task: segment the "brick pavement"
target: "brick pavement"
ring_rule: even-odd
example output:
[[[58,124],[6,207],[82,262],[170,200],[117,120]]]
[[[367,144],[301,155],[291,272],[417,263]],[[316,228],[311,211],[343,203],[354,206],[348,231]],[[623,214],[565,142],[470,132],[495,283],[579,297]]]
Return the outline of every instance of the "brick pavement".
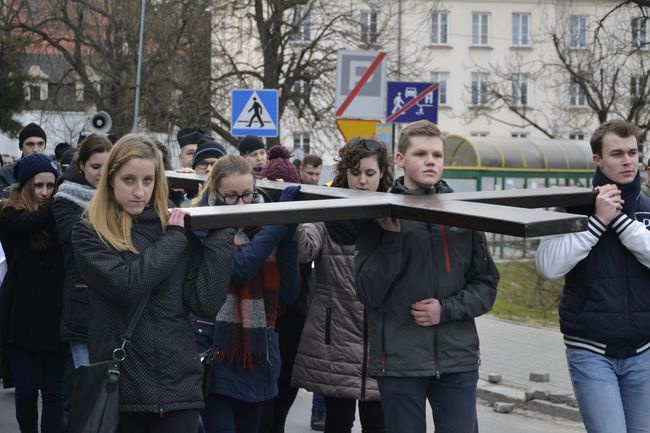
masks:
[[[480,378],[488,380],[488,374],[495,373],[502,374],[502,384],[526,390],[532,388],[544,391],[573,395],[564,352],[565,347],[559,330],[526,326],[500,320],[488,315],[476,320],[481,344],[481,357]],[[545,383],[529,382],[529,373],[531,372],[550,373],[550,381]]]

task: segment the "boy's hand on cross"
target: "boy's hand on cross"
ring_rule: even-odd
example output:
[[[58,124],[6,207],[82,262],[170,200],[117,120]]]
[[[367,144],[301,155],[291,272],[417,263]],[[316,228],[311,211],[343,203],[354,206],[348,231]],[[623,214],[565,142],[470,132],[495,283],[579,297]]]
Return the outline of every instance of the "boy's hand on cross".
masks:
[[[602,223],[608,225],[622,210],[624,201],[621,197],[621,192],[616,185],[609,184],[604,186],[596,187],[598,194],[595,203],[595,215]]]
[[[388,231],[400,233],[401,229],[400,223],[398,218],[384,217],[386,218],[377,218],[376,220],[377,222],[383,230]]]
[[[416,324],[423,326],[434,326],[440,323],[441,315],[441,304],[436,298],[429,298],[418,302],[411,304],[411,313],[415,320]]]

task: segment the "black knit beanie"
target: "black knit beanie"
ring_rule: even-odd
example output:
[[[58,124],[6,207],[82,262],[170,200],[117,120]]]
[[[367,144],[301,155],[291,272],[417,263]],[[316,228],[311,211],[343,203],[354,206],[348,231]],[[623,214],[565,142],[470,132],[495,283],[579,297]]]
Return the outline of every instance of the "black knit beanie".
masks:
[[[259,149],[264,149],[265,147],[264,143],[260,138],[256,136],[249,135],[241,139],[238,146],[239,151],[241,156],[246,156],[246,155]]]
[[[59,175],[56,162],[55,162],[47,155],[40,153],[35,153],[20,159],[14,164],[13,172],[14,170],[14,176],[20,185],[21,187],[30,179],[42,172],[49,172],[54,174],[56,179]]]
[[[30,123],[24,127],[23,127],[19,134],[19,149],[23,150],[22,149],[23,142],[27,139],[31,137],[38,137],[42,138],[47,143],[47,137],[45,131],[38,125],[34,123]]]
[[[203,138],[199,141],[197,149],[193,157],[192,164],[193,170],[201,160],[212,157],[213,158],[220,158],[226,155],[226,152],[223,146],[216,142],[208,138]]]

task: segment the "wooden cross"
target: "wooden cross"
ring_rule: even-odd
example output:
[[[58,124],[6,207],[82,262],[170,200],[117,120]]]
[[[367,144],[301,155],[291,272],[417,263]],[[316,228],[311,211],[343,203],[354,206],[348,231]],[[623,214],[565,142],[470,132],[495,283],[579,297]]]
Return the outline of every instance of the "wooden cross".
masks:
[[[391,217],[422,221],[521,237],[531,237],[587,230],[587,216],[534,209],[542,208],[584,205],[594,203],[596,193],[587,188],[569,187],[439,194],[431,196],[418,196],[360,191],[303,184],[297,201],[257,204],[253,207],[245,206],[221,206],[188,208],[190,215],[186,223],[194,230],[217,228],[339,220],[346,220]],[[204,182],[206,175],[184,174],[168,171],[166,175],[170,187],[196,190],[198,182]],[[296,184],[258,180],[257,185],[276,197],[287,186]]]

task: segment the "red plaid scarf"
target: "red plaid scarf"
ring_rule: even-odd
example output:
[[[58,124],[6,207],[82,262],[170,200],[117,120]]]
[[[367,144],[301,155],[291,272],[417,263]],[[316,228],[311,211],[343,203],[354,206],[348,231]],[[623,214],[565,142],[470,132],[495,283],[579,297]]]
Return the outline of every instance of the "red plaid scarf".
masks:
[[[217,315],[215,325],[215,346],[214,359],[220,362],[238,364],[251,371],[255,371],[260,363],[267,362],[268,356],[268,343],[265,329],[275,327],[278,312],[280,281],[280,274],[275,259],[275,251],[267,259],[261,268],[253,278],[243,283],[235,283],[231,281],[227,293],[226,301]],[[246,248],[246,245],[238,244],[236,237],[236,244],[238,248]]]

